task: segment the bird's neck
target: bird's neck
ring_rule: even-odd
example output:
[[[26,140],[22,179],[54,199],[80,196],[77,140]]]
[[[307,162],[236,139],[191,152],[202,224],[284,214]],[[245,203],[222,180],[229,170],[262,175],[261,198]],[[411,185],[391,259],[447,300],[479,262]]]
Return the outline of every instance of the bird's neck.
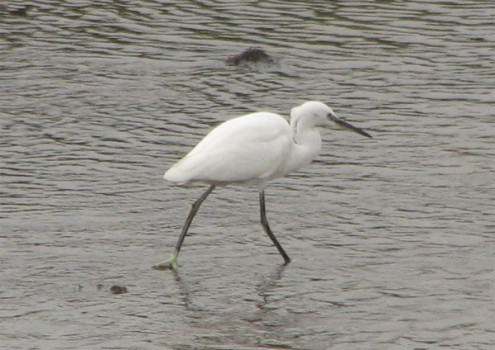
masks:
[[[302,168],[311,163],[321,150],[321,137],[319,131],[316,127],[311,127],[307,128],[297,125],[293,130],[293,151],[291,152],[291,156],[288,162],[287,167],[288,173]]]

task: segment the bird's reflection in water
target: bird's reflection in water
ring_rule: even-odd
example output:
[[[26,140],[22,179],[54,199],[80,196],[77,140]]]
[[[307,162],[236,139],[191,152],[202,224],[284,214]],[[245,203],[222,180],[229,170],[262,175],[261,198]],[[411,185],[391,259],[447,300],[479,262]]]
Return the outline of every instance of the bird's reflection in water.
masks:
[[[254,300],[256,308],[263,310],[270,302],[269,297],[272,291],[277,288],[285,270],[287,269],[289,265],[282,264],[272,268],[271,272],[266,275],[264,274],[255,274],[258,278],[257,286],[255,287],[256,293],[259,297],[259,300]],[[197,307],[198,304],[194,302],[195,294],[199,292],[204,295],[205,291],[196,289],[198,282],[192,281],[182,277],[180,270],[174,269],[172,271],[179,290],[180,297],[186,310],[201,311],[205,311],[201,307]]]

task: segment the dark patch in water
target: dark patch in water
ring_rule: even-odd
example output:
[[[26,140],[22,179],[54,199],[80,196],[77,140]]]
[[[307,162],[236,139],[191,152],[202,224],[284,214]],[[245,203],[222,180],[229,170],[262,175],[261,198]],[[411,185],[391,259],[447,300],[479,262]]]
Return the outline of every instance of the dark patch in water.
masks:
[[[237,55],[227,58],[226,63],[232,65],[239,66],[243,66],[251,64],[272,64],[276,61],[263,50],[259,48],[250,48]]]
[[[128,292],[128,289],[124,286],[113,285],[110,289],[110,290],[112,294],[124,294]]]

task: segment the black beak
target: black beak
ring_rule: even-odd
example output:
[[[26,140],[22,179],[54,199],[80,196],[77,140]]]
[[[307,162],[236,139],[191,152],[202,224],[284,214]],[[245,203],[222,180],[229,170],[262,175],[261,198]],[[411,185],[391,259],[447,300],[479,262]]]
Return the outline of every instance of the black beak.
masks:
[[[368,133],[362,129],[355,126],[339,118],[334,114],[330,113],[327,117],[338,125],[344,128],[348,129],[368,138],[372,138],[372,136]]]

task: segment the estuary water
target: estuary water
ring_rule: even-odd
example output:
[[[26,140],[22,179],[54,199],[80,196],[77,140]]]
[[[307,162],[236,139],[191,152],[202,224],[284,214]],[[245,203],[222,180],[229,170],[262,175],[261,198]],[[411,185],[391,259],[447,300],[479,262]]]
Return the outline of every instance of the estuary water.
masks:
[[[11,349],[455,349],[491,349],[495,344],[495,3],[491,1],[153,1],[46,0],[42,1],[4,1],[0,6],[0,348]],[[205,186],[177,187],[163,182],[162,173],[196,144],[213,126],[232,117],[262,109],[287,116],[291,107],[313,98],[329,104],[337,114],[373,134],[372,140],[344,131],[322,130],[323,152],[309,168],[268,184],[266,191],[268,219],[276,236],[294,261],[286,267],[259,224],[257,188],[220,187],[205,201],[184,243],[178,272],[153,270],[150,266],[170,256],[191,203],[204,191]],[[275,61],[265,65],[230,66],[224,60],[251,47],[263,48]],[[126,287],[127,293],[113,294],[112,286]]]

